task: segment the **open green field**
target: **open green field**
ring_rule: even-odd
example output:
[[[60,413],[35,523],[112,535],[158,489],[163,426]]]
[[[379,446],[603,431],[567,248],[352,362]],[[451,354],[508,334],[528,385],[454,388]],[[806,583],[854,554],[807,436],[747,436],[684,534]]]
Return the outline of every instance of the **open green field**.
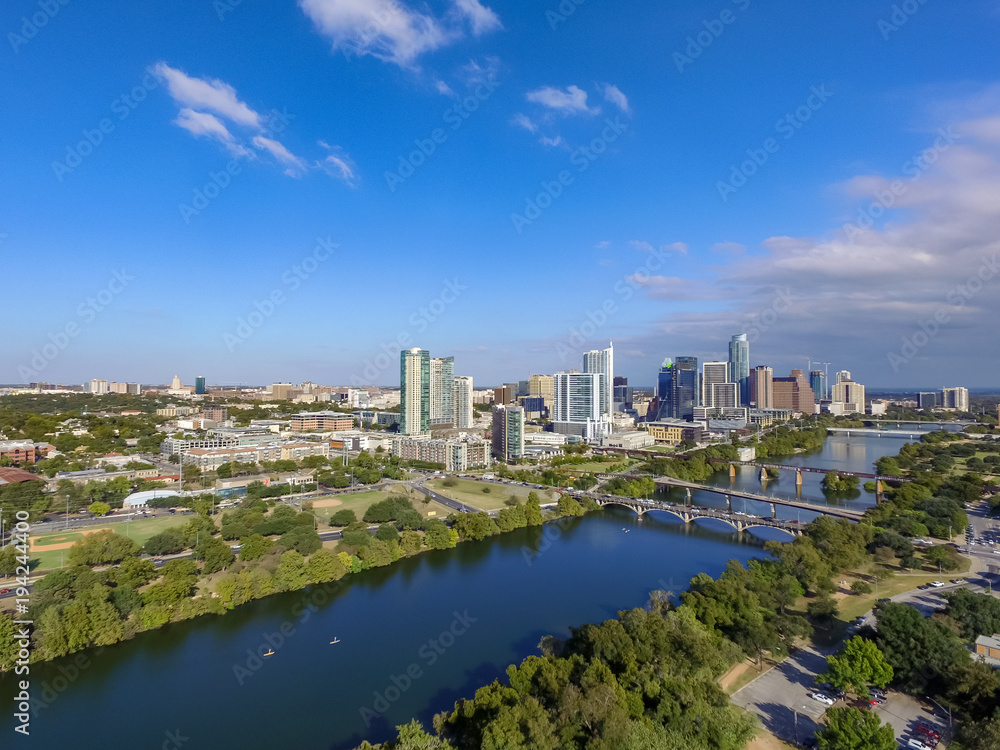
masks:
[[[532,488],[453,478],[446,480],[428,480],[425,485],[447,497],[485,511],[505,508],[505,501],[512,495],[516,496],[520,501],[525,502]],[[558,497],[556,491],[552,490],[535,490],[542,504],[555,501]],[[455,487],[444,486],[444,481],[455,482]],[[483,487],[491,489],[489,493],[483,493]]]
[[[573,476],[577,476],[587,473],[607,473],[610,467],[624,465],[626,469],[631,468],[641,462],[634,459],[624,459],[616,457],[615,460],[607,462],[591,461],[579,464],[567,464],[556,467],[559,471],[568,472]]]
[[[415,491],[407,494],[406,487],[399,485],[391,485],[388,490],[372,490],[326,498],[342,501],[339,505],[324,507],[314,507],[314,512],[318,518],[328,522],[331,516],[338,511],[344,509],[349,509],[353,511],[359,520],[363,518],[364,514],[371,505],[384,500],[392,496],[404,495],[410,498],[415,508],[426,518],[445,518],[452,510],[434,501],[424,504],[423,499],[427,496]],[[318,503],[323,504],[321,499]]]
[[[37,551],[34,547],[73,544],[85,536],[84,532],[72,530],[59,533],[57,524],[52,532],[31,538],[31,558],[35,570],[47,570],[57,568],[68,558],[68,548]],[[167,529],[184,525],[191,518],[188,516],[169,516],[85,527],[88,532],[110,529],[116,533],[127,536],[141,545],[151,537]]]

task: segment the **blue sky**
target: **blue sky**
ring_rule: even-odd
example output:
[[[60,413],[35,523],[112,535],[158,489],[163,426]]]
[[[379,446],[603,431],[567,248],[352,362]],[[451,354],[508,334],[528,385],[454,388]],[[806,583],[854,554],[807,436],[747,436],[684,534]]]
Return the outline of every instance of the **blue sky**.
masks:
[[[94,377],[156,383],[203,374],[213,383],[292,381],[396,383],[399,341],[456,357],[456,369],[484,386],[579,365],[579,353],[615,340],[617,372],[649,385],[663,356],[723,357],[731,333],[750,331],[752,364],[772,364],[782,375],[811,356],[874,386],[996,386],[1000,216],[1000,90],[997,51],[1000,5],[996,0],[912,1],[901,5],[855,0],[813,8],[789,1],[723,0],[682,4],[481,0],[318,0],[84,4],[14,0],[1,13],[0,268],[4,319],[0,382],[79,382]]]

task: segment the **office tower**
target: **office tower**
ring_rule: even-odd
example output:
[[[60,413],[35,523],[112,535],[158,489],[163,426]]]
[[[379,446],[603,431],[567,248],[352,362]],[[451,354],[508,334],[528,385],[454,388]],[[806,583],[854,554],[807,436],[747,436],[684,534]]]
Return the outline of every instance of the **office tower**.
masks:
[[[454,357],[447,357],[443,358],[430,358],[430,414],[431,424],[445,425],[454,423]]]
[[[938,405],[938,394],[934,392],[920,392],[918,395],[918,409],[935,409]]]
[[[289,400],[291,397],[292,384],[289,382],[282,382],[280,383],[273,383],[271,391],[272,395],[272,400]]]
[[[561,434],[576,435],[588,440],[598,438],[611,433],[611,420],[605,418],[601,408],[602,388],[604,379],[601,373],[560,372],[554,376],[554,394],[552,416],[554,431]]]
[[[519,459],[524,456],[524,410],[519,406],[502,405],[493,407],[492,443],[494,458],[507,462]]]
[[[599,389],[599,407],[603,419],[610,422],[613,408],[613,382],[614,376],[613,343],[609,343],[609,348],[602,350],[593,350],[583,354],[583,374],[599,374],[602,378]]]
[[[473,378],[466,376],[455,376],[454,381],[454,394],[453,401],[454,405],[455,427],[459,429],[471,429],[473,425]]]
[[[836,373],[835,378],[835,383],[839,383],[852,380],[851,372],[846,370],[841,370]]]
[[[865,386],[852,381],[850,371],[839,371],[837,375],[837,383],[833,386],[831,399],[836,411],[843,414],[854,413],[865,413]]]
[[[766,366],[758,366],[751,372],[750,379],[751,390],[750,395],[750,403],[759,409],[773,409],[773,368]]]
[[[203,376],[197,376],[195,383],[195,394],[199,395],[203,395],[207,393],[206,384],[206,378]]]
[[[530,395],[530,388],[528,380],[522,380],[518,381],[517,390],[517,397],[521,397]]]
[[[613,385],[617,387],[618,386],[628,386],[628,381],[627,377],[621,376],[614,376],[613,381]]]
[[[750,387],[749,380],[750,367],[749,362],[749,343],[747,339],[747,334],[734,334],[729,345],[729,363],[730,381],[739,384],[739,394],[740,402],[737,406],[747,406],[750,400],[749,391]]]
[[[494,398],[494,404],[499,404],[501,405],[510,403],[512,399],[513,395],[508,385],[493,388]]]
[[[141,395],[141,387],[139,383],[127,383],[127,390],[128,394],[133,395]]]
[[[810,384],[814,394],[815,401],[819,402],[828,398],[827,393],[827,380],[825,372],[820,370],[814,370],[810,372]]]
[[[546,399],[550,402],[554,396],[554,377],[547,375],[531,375],[528,382],[529,388],[528,396],[539,396]]]
[[[730,383],[730,370],[728,361],[717,361],[715,362],[705,362],[703,366],[703,373],[702,386],[703,390],[702,401],[702,405],[709,408],[719,408],[714,402],[713,395],[713,391],[716,385]]]
[[[111,381],[108,384],[107,389],[108,393],[119,394],[128,394],[128,384]]]
[[[948,388],[942,388],[940,392],[940,404],[943,408],[961,411],[969,411],[969,393],[967,388],[961,387],[952,387]]]
[[[93,379],[84,385],[84,391],[94,394],[101,395],[106,395],[109,391],[109,383],[107,380],[99,379]]]
[[[701,374],[699,370],[699,363],[697,357],[689,356],[680,356],[675,358],[675,365],[682,370],[686,369],[694,371],[695,389],[693,406],[697,407],[701,405],[702,399],[701,393],[702,391]]]
[[[614,409],[617,412],[633,408],[633,389],[627,385],[627,380],[625,384],[615,385],[613,389]],[[625,380],[623,377],[621,380]]]
[[[815,414],[815,398],[811,384],[802,369],[792,369],[789,377],[780,378],[776,377],[772,379],[772,401],[774,409],[786,410],[806,414]]]
[[[658,376],[656,395],[658,404],[657,412],[654,418],[656,421],[673,420],[684,420],[689,421],[693,419],[698,378],[698,372],[690,367],[692,358],[685,358],[684,366],[679,362],[675,363],[668,357],[663,361]]]
[[[180,379],[178,374],[175,374],[172,379],[170,389],[173,390],[178,390],[182,388],[183,384]]]
[[[737,408],[740,404],[739,384],[730,382],[714,383],[711,387],[711,407],[715,409]]]
[[[400,380],[401,384],[400,403],[400,434],[412,436],[427,434],[430,430],[430,356],[428,351],[416,347],[400,352]]]

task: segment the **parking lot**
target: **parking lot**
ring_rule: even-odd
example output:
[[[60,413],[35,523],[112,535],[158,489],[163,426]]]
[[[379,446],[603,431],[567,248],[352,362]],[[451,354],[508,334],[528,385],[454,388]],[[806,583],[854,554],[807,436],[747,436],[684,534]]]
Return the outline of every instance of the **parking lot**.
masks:
[[[731,696],[734,703],[759,717],[765,729],[780,739],[793,743],[804,743],[815,734],[827,709],[825,705],[809,697],[816,689],[815,677],[826,669],[826,656],[837,649],[822,650],[810,647],[798,651],[783,662]],[[873,709],[882,721],[892,725],[901,746],[905,747],[907,739],[920,736],[915,729],[921,721],[944,730],[947,726],[947,718],[936,714],[933,706],[922,706],[920,702],[908,696],[894,692],[889,692],[885,703]],[[836,702],[836,706],[849,705],[842,700]],[[941,730],[942,737],[947,735]]]

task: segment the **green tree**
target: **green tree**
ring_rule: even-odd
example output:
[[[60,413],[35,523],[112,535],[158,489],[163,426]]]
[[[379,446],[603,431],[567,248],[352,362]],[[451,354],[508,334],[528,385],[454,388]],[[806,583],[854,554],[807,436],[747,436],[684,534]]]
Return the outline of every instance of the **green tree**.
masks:
[[[219,538],[209,536],[201,539],[194,550],[193,559],[204,561],[202,572],[207,575],[223,570],[233,563],[234,557],[231,547]]]
[[[543,524],[543,517],[538,494],[534,491],[529,492],[527,501],[524,508],[526,524],[528,526],[539,526]]]
[[[851,590],[854,595],[866,595],[872,593],[872,587],[868,582],[857,580],[851,584]]]
[[[896,750],[895,733],[891,725],[882,723],[878,715],[852,707],[830,708],[826,714],[826,725],[817,732],[817,750]]]
[[[288,591],[302,589],[309,583],[309,579],[304,556],[293,550],[289,550],[281,555],[277,569],[274,575],[275,587],[280,591]]]
[[[1000,708],[997,708],[992,717],[984,720],[964,722],[958,733],[958,738],[961,743],[962,750],[995,750],[1000,747]]]
[[[824,676],[827,682],[836,687],[846,691],[851,690],[860,697],[868,697],[868,685],[872,684],[883,689],[893,680],[893,671],[874,642],[856,636],[847,641],[836,655],[829,656],[827,660],[827,670]]]
[[[121,562],[125,557],[134,556],[138,553],[139,547],[137,543],[127,537],[116,534],[113,530],[108,529],[89,534],[83,539],[75,543],[69,550],[69,559],[72,564],[96,565]]]
[[[478,541],[499,533],[499,528],[494,520],[485,512],[459,514],[453,526],[463,540],[473,540]]]
[[[982,635],[992,635],[1000,632],[1000,600],[990,595],[973,593],[967,589],[960,589],[943,595],[948,603],[946,614],[960,624],[962,637],[971,641]]]
[[[111,505],[100,501],[91,503],[88,507],[89,512],[97,516],[104,516],[111,512]]]
[[[329,550],[321,549],[310,555],[306,563],[306,569],[309,580],[314,583],[324,583],[342,578],[348,571],[341,561]]]
[[[13,668],[19,653],[19,644],[15,641],[15,637],[17,630],[12,619],[5,613],[0,613],[0,673]]]
[[[458,539],[458,532],[454,529],[450,528],[441,520],[434,519],[428,522],[426,529],[426,543],[432,549],[448,549],[456,546]]]
[[[272,548],[274,544],[273,540],[258,534],[252,534],[241,539],[240,560],[249,561],[257,560],[265,556]]]
[[[332,514],[329,522],[331,526],[347,526],[354,523],[358,520],[353,510],[347,509],[341,509]]]

